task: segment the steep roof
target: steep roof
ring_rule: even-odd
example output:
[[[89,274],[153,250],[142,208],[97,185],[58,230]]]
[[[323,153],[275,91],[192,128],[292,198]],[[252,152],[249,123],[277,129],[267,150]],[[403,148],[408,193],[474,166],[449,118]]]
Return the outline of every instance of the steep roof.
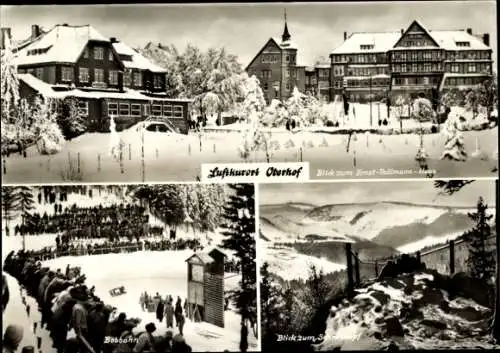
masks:
[[[197,257],[202,263],[207,264],[212,263],[215,261],[211,256],[206,253],[202,252],[201,252],[191,255],[188,259],[184,260],[187,262],[193,258],[193,257]]]
[[[55,62],[60,62],[75,63],[80,56],[85,47],[89,41],[94,41],[109,42],[110,40],[102,35],[90,25],[79,26],[57,25],[40,36],[28,45],[20,50],[16,54],[16,64],[20,65],[44,63]],[[40,53],[32,55],[32,50],[40,50]]]
[[[278,37],[273,37],[272,39],[274,40],[281,49],[289,49],[298,50],[298,47],[295,42],[291,41],[292,40],[283,41]]]
[[[166,73],[166,70],[157,65],[153,63],[141,54],[129,46],[122,42],[113,43],[113,47],[118,54],[130,56],[132,60],[122,60],[125,67],[131,69],[148,70],[152,72],[159,73]]]
[[[393,48],[402,37],[401,32],[369,32],[365,33],[352,33],[349,38],[331,52],[332,54],[367,53],[375,53],[386,52]],[[478,37],[470,34],[465,30],[427,30],[418,20],[411,23],[415,23],[423,28],[428,35],[438,44],[440,48],[447,50],[486,50],[490,48],[483,43]],[[469,42],[471,46],[465,47],[457,46],[457,42]],[[361,45],[373,45],[373,48],[367,49],[361,49]],[[422,47],[415,47],[415,49],[422,49]]]

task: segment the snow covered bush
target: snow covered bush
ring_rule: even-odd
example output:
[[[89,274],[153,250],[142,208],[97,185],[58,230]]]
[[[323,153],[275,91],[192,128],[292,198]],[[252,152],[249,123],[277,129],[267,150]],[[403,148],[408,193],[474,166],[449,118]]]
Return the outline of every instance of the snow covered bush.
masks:
[[[464,117],[459,117],[456,115],[449,117],[445,123],[443,131],[443,134],[445,138],[445,143],[444,150],[442,154],[441,159],[445,159],[457,161],[466,161],[468,156],[465,147],[463,133],[462,133],[465,121]]]
[[[71,139],[80,135],[87,131],[86,123],[80,112],[78,108],[78,101],[74,98],[68,98],[61,102],[57,102],[57,104],[62,104],[63,112],[62,114],[57,116],[57,120],[62,131],[66,139],[71,140]]]
[[[412,116],[412,117],[421,122],[434,120],[433,119],[435,118],[435,113],[432,108],[432,104],[431,101],[426,98],[422,97],[416,98],[413,103]]]
[[[62,150],[65,140],[56,119],[56,114],[51,107],[51,103],[49,99],[42,100],[41,98],[36,98],[33,109],[33,123],[32,128],[34,132],[36,143],[39,153],[44,154],[55,154]]]

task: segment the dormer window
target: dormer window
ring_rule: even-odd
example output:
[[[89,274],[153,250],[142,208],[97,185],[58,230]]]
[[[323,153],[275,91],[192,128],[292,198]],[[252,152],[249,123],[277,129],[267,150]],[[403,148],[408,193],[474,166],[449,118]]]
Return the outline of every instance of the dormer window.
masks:
[[[363,50],[370,50],[374,48],[374,45],[372,44],[362,44],[364,45],[360,45],[360,49]]]
[[[84,50],[83,54],[83,58],[89,58],[89,50],[87,46]]]
[[[456,42],[457,47],[470,47],[470,42],[466,41],[459,41],[461,42]]]
[[[109,61],[113,61],[114,58],[112,50],[110,50],[109,53],[108,59]]]

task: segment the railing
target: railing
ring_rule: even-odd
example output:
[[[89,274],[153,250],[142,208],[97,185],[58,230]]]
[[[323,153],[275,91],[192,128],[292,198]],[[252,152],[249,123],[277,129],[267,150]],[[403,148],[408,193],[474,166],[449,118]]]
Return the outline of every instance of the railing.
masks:
[[[427,268],[432,268],[443,274],[453,275],[458,272],[467,272],[467,266],[466,260],[469,255],[469,250],[464,238],[462,237],[458,239],[449,241],[448,243],[423,252],[419,251],[413,254],[407,254],[415,256],[420,262],[424,262]],[[359,287],[364,283],[375,280],[379,275],[384,266],[390,261],[397,261],[402,255],[394,258],[378,259],[371,261],[361,260],[358,253],[353,251],[351,243],[346,243],[345,248],[347,263],[347,290],[349,295],[353,295],[354,289]],[[486,238],[487,244],[493,246],[496,244],[496,235],[494,234]]]

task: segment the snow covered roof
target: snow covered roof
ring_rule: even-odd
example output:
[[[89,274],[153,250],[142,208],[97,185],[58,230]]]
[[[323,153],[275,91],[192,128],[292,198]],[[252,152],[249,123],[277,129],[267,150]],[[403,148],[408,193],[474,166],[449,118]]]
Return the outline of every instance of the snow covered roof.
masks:
[[[392,48],[401,37],[401,32],[374,32],[372,33],[352,33],[349,38],[331,52],[331,54],[340,54],[357,53],[361,52],[366,53],[377,53],[386,52]],[[361,50],[361,45],[371,46],[370,48]]]
[[[110,40],[101,34],[90,25],[79,26],[57,25],[52,29],[38,37],[31,43],[17,52],[15,61],[17,65],[22,65],[55,62],[60,62],[75,63],[80,56],[85,47],[89,41],[94,41],[109,42]],[[38,49],[38,53],[33,53]]]
[[[138,91],[129,89],[125,90],[125,92],[109,91],[86,91],[79,89],[73,89],[62,91],[57,91],[53,89],[53,86],[41,80],[30,74],[19,74],[19,79],[26,84],[45,97],[49,98],[62,99],[67,97],[71,97],[93,99],[105,98],[110,99],[124,99],[148,101],[156,100],[178,102],[189,102],[192,100],[184,99],[175,99],[159,97],[153,97],[145,95]]]
[[[386,52],[393,48],[402,36],[400,32],[382,32],[380,33],[354,33],[345,41],[331,52],[331,54],[366,53],[377,53]],[[477,37],[468,33],[464,30],[432,30],[427,32],[442,49],[449,50],[485,50],[490,49]],[[469,42],[471,46],[458,46],[456,42]],[[410,49],[421,50],[426,47],[416,47],[410,48],[406,47],[403,49]],[[361,49],[362,45],[365,48]]]
[[[212,263],[215,261],[211,256],[206,253],[202,252],[198,253],[196,253],[189,257],[186,261],[187,262],[193,258],[193,257],[197,257],[202,263],[207,264]]]
[[[113,47],[118,54],[126,55],[131,57],[131,61],[121,59],[125,67],[126,68],[132,69],[147,70],[157,73],[166,73],[166,70],[157,65],[153,64],[152,62],[132,48],[122,42],[113,43]]]
[[[298,46],[294,42],[290,40],[286,41],[283,42],[280,38],[276,37],[271,38],[279,45],[281,49],[291,49],[298,50]]]

